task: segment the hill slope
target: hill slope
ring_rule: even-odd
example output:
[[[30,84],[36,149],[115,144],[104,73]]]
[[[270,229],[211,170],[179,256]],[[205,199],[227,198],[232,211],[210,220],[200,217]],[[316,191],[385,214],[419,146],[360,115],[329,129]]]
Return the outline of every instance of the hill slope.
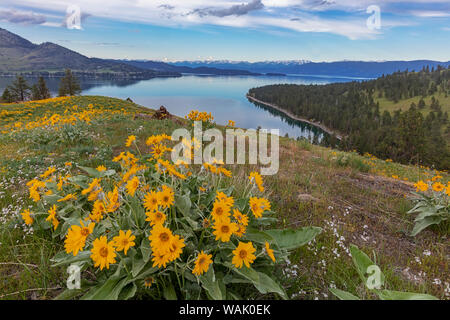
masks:
[[[413,191],[412,182],[427,176],[431,178],[435,174],[434,170],[388,162],[372,157],[339,151],[281,137],[280,144],[280,169],[277,175],[263,178],[274,211],[279,213],[280,227],[289,228],[320,226],[325,230],[316,240],[295,252],[289,265],[277,265],[277,275],[292,299],[331,299],[330,287],[342,288],[365,299],[372,298],[362,285],[347,250],[350,244],[355,244],[371,256],[375,252],[377,263],[383,271],[390,289],[429,293],[444,299],[449,298],[445,276],[448,272],[448,236],[433,230],[426,230],[415,238],[407,236],[412,227],[413,218],[405,212],[411,208],[411,202],[404,198]],[[119,165],[110,160],[125,150],[136,153],[136,149],[125,147],[125,141],[130,134],[136,135],[136,144],[144,155],[150,151],[145,142],[150,135],[163,133],[170,134],[178,127],[190,128],[191,124],[183,119],[161,120],[150,119],[154,111],[123,100],[105,97],[83,96],[0,106],[0,111],[9,111],[0,118],[0,129],[19,121],[26,122],[50,114],[64,115],[66,110],[77,112],[112,108],[116,111],[124,110],[126,114],[122,116],[106,112],[86,127],[80,125],[76,135],[68,135],[65,140],[52,139],[61,133],[50,129],[47,135],[42,135],[41,129],[32,130],[20,137],[2,135],[0,158],[0,182],[3,191],[0,196],[0,225],[0,299],[52,298],[62,290],[66,266],[53,267],[49,260],[62,246],[62,241],[47,234],[30,231],[20,218],[20,212],[26,207],[35,205],[29,197],[25,182],[43,173],[50,164],[60,170],[66,170],[65,162],[72,162],[73,167],[80,166],[95,167],[103,165],[110,169]],[[239,191],[247,187],[249,172],[259,170],[255,165],[226,166],[232,171],[235,187]],[[139,289],[143,299],[148,297],[148,291]],[[449,177],[441,172],[443,183],[447,183]],[[47,289],[32,292],[33,287]],[[21,143],[20,138],[26,139],[27,143]],[[442,285],[436,285],[438,279]]]
[[[89,58],[83,55],[54,43],[46,42],[39,45],[34,44],[23,38],[4,29],[0,29],[0,72],[7,73],[27,72],[40,73],[54,73],[63,72],[65,68],[70,68],[76,73],[102,75],[108,75],[120,77],[147,78],[158,76],[179,76],[178,72],[162,72],[153,70],[143,69],[119,62],[94,58]]]

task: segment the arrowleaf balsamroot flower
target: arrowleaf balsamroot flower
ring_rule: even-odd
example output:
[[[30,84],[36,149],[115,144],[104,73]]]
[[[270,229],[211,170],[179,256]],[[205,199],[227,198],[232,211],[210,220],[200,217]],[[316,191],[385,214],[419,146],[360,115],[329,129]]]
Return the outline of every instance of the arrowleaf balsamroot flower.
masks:
[[[174,193],[173,189],[165,185],[162,186],[162,191],[158,192],[159,204],[164,208],[168,208],[173,205],[174,201]]]
[[[267,199],[263,198],[251,197],[249,201],[250,207],[251,210],[255,217],[258,218],[262,217],[262,213],[267,210],[270,210],[271,208],[270,202]]]
[[[414,184],[414,187],[416,187],[416,191],[419,192],[419,191],[424,192],[426,192],[428,189],[428,184],[425,183],[421,180]]]
[[[171,230],[157,223],[153,228],[148,238],[151,242],[150,244],[153,250],[153,252],[157,252],[162,255],[168,254],[172,246],[173,239],[173,235]]]
[[[237,209],[233,209],[233,216],[240,225],[247,226],[249,222],[249,219],[247,215],[243,214]]]
[[[273,262],[277,261],[276,260],[273,253],[274,252],[273,249],[271,249],[268,242],[266,240],[265,245],[265,251],[269,257],[270,257]]]
[[[57,206],[55,205],[53,205],[48,211],[49,215],[48,216],[46,219],[46,221],[51,221],[52,224],[54,228],[55,231],[59,224],[59,222],[56,217],[57,210]]]
[[[440,182],[435,182],[432,186],[433,190],[436,192],[440,192],[444,190],[445,186]]]
[[[31,217],[31,213],[30,210],[26,209],[21,213],[22,218],[27,225],[32,225],[34,221],[35,220]]]
[[[245,243],[243,242],[239,242],[239,244],[237,248],[232,252],[234,256],[233,255],[232,262],[236,268],[242,268],[243,264],[245,264],[247,268],[250,268],[250,264],[252,264],[256,258],[254,254],[256,250],[253,245],[252,242]]]
[[[134,196],[136,191],[139,186],[139,178],[136,176],[135,176],[130,180],[128,181],[126,186],[127,192],[129,195]]]
[[[166,220],[167,217],[166,216],[163,212],[156,210],[157,211],[152,211],[148,212],[148,211],[145,213],[147,217],[146,220],[151,222],[150,225],[152,226],[156,224],[163,224]]]
[[[227,217],[220,220],[216,221],[214,225],[213,226],[214,232],[212,233],[216,236],[215,240],[219,240],[223,242],[227,242],[230,241],[230,237],[238,230],[238,227],[236,223],[232,223],[230,219]]]
[[[154,211],[158,209],[158,205],[159,201],[158,193],[154,191],[151,191],[145,195],[144,198],[144,206],[146,210],[150,211]]]
[[[254,182],[258,188],[258,189],[260,192],[264,192],[263,180],[262,179],[261,175],[257,172],[251,172],[249,176],[249,178],[250,182]]]
[[[198,276],[208,271],[210,264],[212,264],[213,263],[211,254],[207,254],[202,250],[199,254],[195,262],[195,266],[192,272],[194,274]]]
[[[129,230],[125,233],[123,230],[119,230],[119,235],[113,238],[113,245],[115,246],[116,250],[117,251],[121,251],[123,250],[125,255],[126,255],[129,248],[135,246],[135,242],[134,241],[136,237],[135,236],[131,234],[131,230]]]
[[[126,147],[130,147],[132,143],[136,140],[136,136],[132,135],[130,135],[127,139],[125,145]]]
[[[106,236],[102,236],[99,238],[95,239],[93,243],[93,247],[91,250],[92,254],[90,256],[94,263],[94,267],[100,267],[100,270],[103,270],[103,268],[109,269],[109,265],[116,262],[115,258],[117,254],[116,253],[112,242],[108,242]]]
[[[84,225],[83,221],[80,221],[81,226],[76,225],[72,225],[69,230],[65,240],[65,248],[67,254],[72,252],[75,257],[79,251],[83,251],[86,241],[87,237],[92,233],[96,223],[91,223],[87,226]]]
[[[230,215],[230,207],[226,202],[218,200],[217,199],[214,203],[211,215],[214,221],[219,221],[228,218]]]

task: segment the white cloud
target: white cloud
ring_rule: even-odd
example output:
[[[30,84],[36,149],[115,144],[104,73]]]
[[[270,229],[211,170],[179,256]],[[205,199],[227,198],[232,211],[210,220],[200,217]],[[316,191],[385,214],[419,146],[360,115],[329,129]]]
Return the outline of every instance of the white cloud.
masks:
[[[434,11],[418,10],[414,10],[416,11],[410,11],[411,14],[418,17],[425,18],[437,18],[450,17],[450,12]]]
[[[241,28],[277,28],[301,32],[321,32],[341,35],[353,39],[373,39],[384,30],[377,31],[369,30],[366,26],[366,19],[370,16],[365,13],[367,6],[375,2],[383,7],[390,4],[415,3],[429,4],[429,0],[380,0],[376,1],[372,0],[260,0],[218,0],[214,2],[203,0],[109,0],[106,6],[104,1],[96,0],[2,0],[2,4],[25,7],[37,10],[45,10],[59,13],[64,16],[66,9],[69,5],[78,5],[83,13],[98,17],[124,21],[165,26],[184,26],[208,24]],[[339,10],[349,12],[356,12],[353,18],[346,17],[341,19],[325,17],[319,13],[326,10]],[[383,21],[382,26],[389,26],[404,25],[408,23],[397,21]],[[448,3],[448,0],[431,0],[435,3]],[[290,9],[300,9],[295,11]]]

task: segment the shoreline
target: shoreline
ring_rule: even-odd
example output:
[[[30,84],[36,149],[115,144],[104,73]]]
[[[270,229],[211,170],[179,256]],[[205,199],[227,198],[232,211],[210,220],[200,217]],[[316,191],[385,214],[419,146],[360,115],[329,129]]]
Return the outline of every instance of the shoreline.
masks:
[[[342,135],[330,129],[324,125],[319,123],[308,120],[294,115],[288,111],[284,110],[278,106],[273,104],[268,103],[255,98],[247,94],[246,97],[251,100],[255,102],[259,103],[272,108],[276,110],[281,112],[290,118],[299,121],[304,122],[321,129],[325,132],[331,135],[335,135],[335,136],[338,140],[342,140]]]

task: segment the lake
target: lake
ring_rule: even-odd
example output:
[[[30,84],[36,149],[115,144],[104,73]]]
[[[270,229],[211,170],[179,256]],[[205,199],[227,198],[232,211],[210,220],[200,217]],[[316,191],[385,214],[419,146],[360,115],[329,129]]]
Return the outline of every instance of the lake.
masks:
[[[335,82],[346,82],[361,79],[296,75],[280,76],[213,76],[186,75],[178,78],[156,78],[142,81],[124,80],[113,80],[81,79],[82,95],[97,95],[114,97],[123,99],[130,98],[136,103],[149,108],[156,109],[163,105],[170,113],[183,117],[194,109],[201,111],[211,112],[216,123],[226,125],[229,119],[235,121],[237,127],[249,129],[250,128],[279,129],[282,136],[287,134],[291,137],[317,138],[319,142],[325,133],[320,129],[303,122],[294,120],[273,109],[255,105],[246,98],[246,94],[250,88],[273,84],[325,84]],[[56,96],[60,79],[54,78],[48,78],[47,84],[52,94]],[[0,93],[12,82],[13,78],[0,78]],[[28,79],[29,85],[37,82],[36,78]]]

